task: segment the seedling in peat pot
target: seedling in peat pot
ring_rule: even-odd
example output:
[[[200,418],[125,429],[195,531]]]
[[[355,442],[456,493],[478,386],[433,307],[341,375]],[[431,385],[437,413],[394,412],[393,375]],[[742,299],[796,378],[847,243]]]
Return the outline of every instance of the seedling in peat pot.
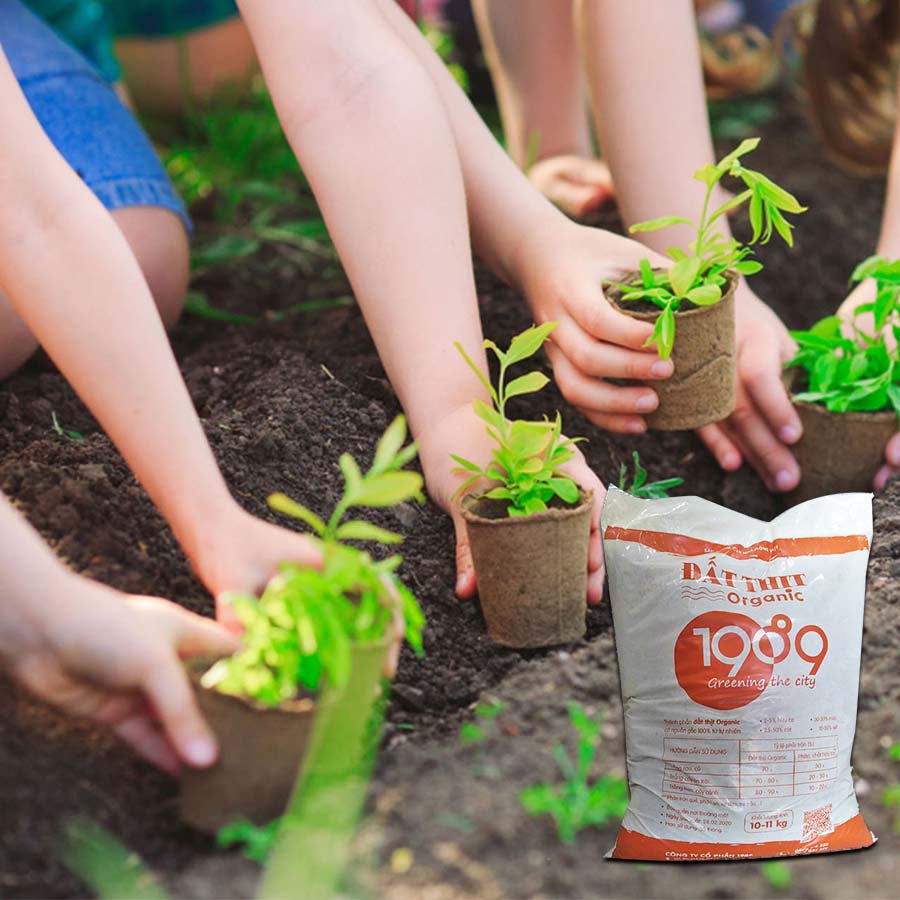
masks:
[[[633,451],[632,455],[634,467],[634,471],[630,486],[628,486],[628,470],[625,462],[620,465],[619,489],[641,499],[660,499],[669,497],[668,492],[684,483],[684,479],[679,477],[652,482],[647,482],[648,472],[641,464],[638,451]]]
[[[344,520],[354,507],[387,507],[421,496],[422,476],[401,469],[416,456],[415,445],[404,447],[406,424],[399,416],[380,439],[372,467],[364,475],[349,453],[339,459],[345,482],[343,495],[327,522],[281,493],[270,497],[271,506],[308,524],[321,542],[324,563],[321,571],[285,562],[260,598],[232,595],[229,599],[244,628],[241,651],[212,665],[197,684],[198,701],[220,740],[220,760],[210,770],[185,770],[182,776],[182,813],[187,822],[210,831],[242,817],[261,825],[282,814],[312,731],[314,715],[342,689],[371,692],[374,703],[380,675],[396,635],[396,619],[404,620],[406,639],[417,653],[421,653],[424,618],[416,599],[394,574],[402,559],[396,555],[376,562],[369,553],[343,543],[349,539],[396,545],[403,538],[363,520]],[[259,769],[259,759],[266,759],[265,772]],[[354,740],[363,740],[362,724]]]
[[[574,440],[563,438],[561,416],[541,421],[510,420],[506,415],[510,399],[540,391],[550,380],[538,370],[510,379],[509,368],[534,356],[557,325],[552,322],[531,328],[513,338],[505,352],[489,339],[483,343],[498,359],[499,373],[496,388],[459,343],[455,345],[488,394],[492,403],[474,399],[473,412],[485,422],[486,433],[495,445],[489,463],[485,466],[453,454],[454,472],[466,476],[454,498],[462,497],[461,506],[468,533],[484,615],[490,635],[497,643],[517,647],[537,647],[577,640],[584,634],[588,544],[593,496],[582,489],[561,469],[575,456]],[[472,493],[476,485],[483,482],[493,483],[484,492]]]
[[[531,815],[549,814],[553,817],[561,842],[572,845],[579,831],[587,827],[605,825],[624,816],[628,803],[628,790],[624,780],[609,773],[591,783],[589,778],[599,742],[600,724],[590,718],[579,704],[573,702],[568,705],[570,721],[577,734],[577,746],[574,761],[561,743],[554,746],[553,753],[565,780],[562,784],[538,784],[524,790],[520,795],[521,804]]]
[[[880,257],[871,257],[858,265],[851,278],[855,283],[871,278],[876,284],[876,300],[858,306],[849,322],[835,315],[824,318],[807,331],[791,332],[800,349],[786,367],[795,405],[803,425],[803,438],[793,449],[802,472],[802,481],[791,497],[793,503],[828,494],[870,490],[875,473],[881,465],[886,444],[898,428],[900,409],[900,355],[896,346],[900,331],[900,260],[890,261]]]
[[[740,159],[758,146],[759,137],[746,140],[716,164],[705,164],[693,176],[707,187],[699,223],[680,216],[668,216],[633,225],[631,232],[650,232],[677,225],[690,226],[696,235],[686,247],[673,247],[666,252],[673,262],[670,269],[654,270],[647,258],[641,261],[639,271],[610,286],[609,298],[626,314],[655,323],[646,347],[655,346],[662,359],[673,357],[676,370],[670,379],[652,384],[660,398],[659,408],[647,417],[651,427],[667,430],[687,430],[723,420],[733,411],[735,400],[735,366],[734,293],[739,277],[758,273],[763,266],[751,258],[751,244],[767,242],[775,232],[792,247],[792,226],[783,215],[804,212],[797,199],[759,172],[745,167]],[[716,223],[724,223],[727,213],[747,203],[753,234],[748,245],[726,237]],[[745,189],[713,209],[713,196],[726,175],[742,180]]]

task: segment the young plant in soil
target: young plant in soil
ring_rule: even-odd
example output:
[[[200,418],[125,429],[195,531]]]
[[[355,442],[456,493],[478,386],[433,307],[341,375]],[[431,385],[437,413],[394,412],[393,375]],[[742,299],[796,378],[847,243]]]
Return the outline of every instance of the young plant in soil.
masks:
[[[415,445],[405,447],[406,421],[399,416],[380,439],[372,467],[364,475],[350,454],[341,455],[340,464],[345,483],[343,494],[328,521],[280,493],[270,497],[271,507],[307,523],[321,542],[324,563],[321,571],[285,562],[259,599],[239,595],[229,598],[244,628],[241,651],[215,663],[194,683],[200,706],[220,740],[220,760],[209,770],[184,770],[182,777],[182,815],[191,825],[212,831],[241,817],[260,825],[282,814],[313,731],[315,715],[334,706],[342,690],[369,695],[373,704],[387,657],[402,619],[408,643],[421,654],[424,619],[416,599],[394,574],[402,559],[396,555],[377,561],[368,553],[342,542],[356,540],[392,545],[403,541],[399,535],[358,519],[344,520],[349,510],[359,507],[388,507],[421,496],[422,475],[400,470],[415,457]]]
[[[591,719],[579,704],[573,702],[568,705],[569,719],[577,734],[577,745],[574,760],[560,743],[554,746],[553,753],[565,780],[562,784],[539,784],[525,789],[520,795],[520,801],[528,813],[535,816],[549,814],[553,817],[561,842],[572,845],[579,831],[590,826],[603,826],[624,816],[628,803],[628,789],[624,780],[609,773],[592,782],[589,778],[599,742],[600,724]]]
[[[630,487],[628,483],[628,468],[624,462],[620,466],[619,489],[626,492],[639,499],[660,499],[669,497],[669,491],[684,483],[684,479],[679,477],[671,478],[653,482],[648,482],[648,472],[641,464],[638,451],[633,451],[632,455],[633,459],[634,469]]]
[[[801,483],[791,496],[793,503],[833,493],[870,490],[874,475],[881,464],[887,442],[897,430],[900,413],[900,355],[896,344],[900,333],[900,261],[875,256],[860,263],[850,279],[856,283],[871,278],[877,284],[875,301],[858,306],[850,323],[832,315],[821,320],[808,330],[791,332],[800,349],[786,368],[792,396],[803,426],[803,437],[793,449],[802,472]]]
[[[699,223],[680,216],[667,216],[634,225],[631,232],[650,232],[676,225],[689,225],[696,235],[686,247],[673,247],[666,252],[674,264],[667,270],[654,270],[647,259],[642,260],[638,271],[611,285],[610,298],[625,314],[654,323],[654,329],[645,346],[655,346],[662,359],[674,358],[675,372],[671,378],[651,384],[660,397],[659,407],[647,417],[651,427],[663,430],[687,430],[723,420],[733,411],[735,400],[735,359],[734,292],[740,277],[760,272],[762,265],[751,258],[751,244],[766,243],[776,232],[789,247],[793,245],[792,226],[784,216],[805,211],[796,198],[758,171],[747,168],[740,160],[759,145],[759,137],[746,140],[716,164],[705,165],[692,176],[705,185],[706,193]],[[717,226],[730,211],[747,204],[753,233],[748,245],[724,236]],[[713,209],[713,197],[726,175],[742,181],[745,189]]]
[[[557,325],[553,322],[533,327],[514,337],[506,351],[487,339],[483,345],[493,352],[500,366],[496,387],[488,380],[458,342],[456,346],[491,398],[490,405],[477,398],[472,405],[495,445],[490,462],[484,467],[454,454],[455,472],[467,476],[454,496],[462,496],[461,506],[469,537],[483,611],[490,636],[499,644],[516,647],[538,647],[578,640],[584,635],[590,517],[594,499],[560,469],[573,458],[575,440],[562,437],[560,415],[541,421],[509,420],[507,406],[512,398],[540,391],[550,380],[537,370],[510,379],[510,368],[534,356]],[[476,484],[487,481],[493,485],[483,492],[471,493]]]
[[[900,834],[900,782],[888,786],[883,791],[881,797],[882,804],[887,808],[895,812],[893,824],[893,829],[896,834]],[[894,760],[900,761],[900,743],[895,743],[888,750],[888,756]]]

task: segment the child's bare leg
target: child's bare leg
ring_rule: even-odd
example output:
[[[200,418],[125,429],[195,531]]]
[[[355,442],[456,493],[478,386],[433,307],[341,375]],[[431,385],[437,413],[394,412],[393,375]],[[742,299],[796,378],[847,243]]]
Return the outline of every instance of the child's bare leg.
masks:
[[[172,327],[179,317],[184,304],[189,270],[189,256],[188,241],[183,224],[173,212],[157,207],[142,206],[120,208],[111,213],[138,261],[150,289],[163,322],[167,328]],[[13,309],[4,295],[0,292],[0,378],[8,377],[30,358],[38,347],[38,343]]]
[[[510,155],[522,169],[527,168],[531,181],[550,199],[571,216],[584,216],[612,197],[612,181],[606,164],[594,158],[587,113],[587,100],[573,22],[572,0],[474,0],[475,12],[495,86]]]
[[[204,104],[221,89],[227,86],[238,91],[245,91],[259,67],[248,31],[239,17],[235,17],[179,37],[156,39],[136,37],[119,38],[116,43],[116,51],[122,67],[124,81],[135,105],[140,111],[168,115],[183,113],[194,104]]]

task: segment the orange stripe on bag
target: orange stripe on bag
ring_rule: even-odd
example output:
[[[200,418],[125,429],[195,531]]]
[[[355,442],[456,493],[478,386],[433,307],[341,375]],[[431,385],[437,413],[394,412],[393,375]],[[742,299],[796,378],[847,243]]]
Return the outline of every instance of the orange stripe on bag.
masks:
[[[770,562],[779,558],[836,555],[868,550],[869,542],[867,536],[862,534],[841,536],[790,538],[782,538],[771,541],[761,541],[748,546],[737,544],[728,545],[678,534],[608,526],[604,534],[604,541],[623,541],[641,544],[651,549],[687,557],[719,554],[742,560],[756,559]]]
[[[866,848],[874,844],[875,839],[859,813],[837,827],[831,833],[820,835],[810,841],[773,841],[741,844],[674,841],[650,837],[624,828],[620,829],[615,847],[611,855],[613,859],[696,862],[784,856],[795,856]]]

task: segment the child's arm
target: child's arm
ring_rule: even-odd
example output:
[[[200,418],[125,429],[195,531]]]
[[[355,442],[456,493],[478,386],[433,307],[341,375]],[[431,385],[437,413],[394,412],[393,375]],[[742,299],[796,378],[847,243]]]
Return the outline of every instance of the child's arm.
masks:
[[[201,578],[215,595],[229,589],[256,590],[272,573],[285,558],[314,564],[319,558],[307,539],[260,521],[243,512],[229,494],[182,381],[153,300],[130,249],[108,213],[52,146],[32,113],[6,61],[0,51],[0,199],[0,286],[15,310],[105,428],[170,524]]]
[[[457,355],[452,343],[459,340],[486,370],[471,261],[464,186],[452,133],[435,86],[371,0],[244,0],[240,3],[284,129],[313,188],[389,376],[417,436],[430,494],[454,516],[458,543],[458,593],[469,597],[475,589],[464,526],[450,498],[458,482],[450,473],[450,451],[487,462],[491,454],[482,425],[469,410],[472,398],[487,396]],[[602,578],[598,538],[592,558],[594,596],[599,600]],[[582,460],[578,475],[586,487],[603,489]]]
[[[647,250],[637,242],[597,229],[574,225],[537,192],[501,148],[447,70],[412,22],[400,13],[391,0],[376,0],[383,15],[424,67],[439,93],[451,124],[463,172],[474,246],[478,254],[495,272],[525,294],[537,322],[553,320],[560,323],[548,347],[557,382],[564,397],[601,428],[634,433],[646,430],[642,416],[659,405],[655,392],[646,387],[621,387],[604,379],[617,378],[648,380],[669,377],[672,363],[659,360],[656,352],[642,349],[652,326],[620,314],[606,301],[601,286],[604,281],[635,269]],[[655,264],[667,265],[665,260],[650,253]]]
[[[895,129],[880,234],[875,253],[890,259],[900,258],[900,115]],[[889,479],[900,473],[900,432],[891,439],[886,448],[885,463],[876,475],[874,485],[876,490],[882,489]],[[850,320],[856,307],[864,303],[873,302],[875,298],[875,283],[869,279],[860,283],[848,296],[840,307],[839,313]],[[859,324],[871,333],[875,327],[871,314],[861,314]],[[900,76],[898,76],[898,90],[900,90]]]
[[[643,431],[640,413],[648,411],[645,391],[613,389],[597,377],[666,377],[654,354],[635,354],[646,336],[609,309],[599,289],[599,280],[636,265],[637,257],[650,255],[625,239],[560,222],[560,215],[533,191],[522,190],[526,180],[505,158],[455,84],[412,25],[399,16],[389,0],[379,0],[385,13],[428,67],[450,113],[463,165],[477,250],[490,265],[526,292],[536,316],[563,321],[551,352],[558,381],[565,395],[599,425],[619,431]],[[627,222],[678,212],[696,217],[703,197],[694,194],[690,174],[712,156],[691,2],[623,4],[589,1],[583,4],[582,39],[594,67],[590,80],[607,131],[601,138]],[[797,480],[797,466],[781,439],[791,442],[800,436],[800,424],[780,382],[781,359],[791,351],[789,337],[777,317],[744,286],[739,307],[739,407],[726,428],[711,426],[701,434],[726,468],[740,466],[742,450],[772,483],[785,490]],[[655,250],[665,250],[674,235],[660,232],[647,242]],[[673,159],[660,153],[674,144],[681,149]]]
[[[199,767],[211,765],[217,754],[215,740],[199,713],[179,657],[195,655],[224,655],[236,650],[236,640],[220,626],[161,599],[130,597],[67,571],[20,515],[0,495],[0,665],[35,695],[71,715],[103,722],[144,758],[174,773],[181,760]],[[162,733],[156,726],[157,718],[163,727]]]
[[[705,189],[689,177],[700,166],[714,159],[708,120],[692,0],[675,0],[662,4],[649,0],[631,0],[628,4],[588,0],[580,5],[580,36],[604,154],[613,173],[619,203],[626,225],[663,215],[682,215],[697,220]],[[774,489],[787,490],[796,485],[800,472],[787,446],[800,438],[801,426],[781,381],[781,365],[793,353],[793,345],[778,318],[742,282],[737,304],[738,374],[738,407],[728,422],[699,432],[725,469],[738,468],[743,453]],[[682,227],[645,235],[647,245],[659,251],[689,238]]]

